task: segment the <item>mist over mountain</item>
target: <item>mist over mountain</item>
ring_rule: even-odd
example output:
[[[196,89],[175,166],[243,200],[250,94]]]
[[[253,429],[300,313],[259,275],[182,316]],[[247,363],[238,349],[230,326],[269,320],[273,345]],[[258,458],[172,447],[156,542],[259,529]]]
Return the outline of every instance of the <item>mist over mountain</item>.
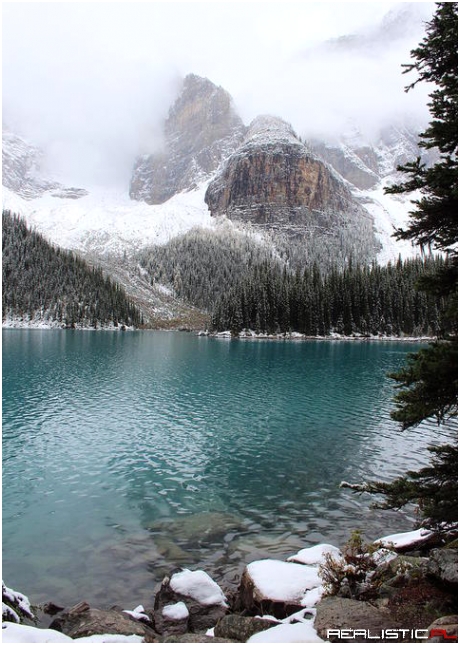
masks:
[[[112,16],[101,7],[46,8],[49,24],[33,9],[6,12],[8,25],[18,20],[32,45],[36,32],[50,39],[38,50],[36,62],[8,33],[5,48],[3,163],[3,205],[57,246],[76,251],[124,284],[130,297],[143,304],[144,320],[172,320],[183,315],[182,297],[191,305],[208,307],[216,295],[209,271],[233,281],[232,258],[222,250],[223,239],[236,250],[244,274],[242,257],[265,258],[292,271],[314,262],[323,272],[346,266],[350,259],[361,264],[414,256],[414,248],[391,238],[395,227],[403,226],[410,208],[408,197],[385,195],[383,188],[397,179],[397,165],[416,157],[419,125],[423,121],[426,101],[420,95],[414,104],[407,103],[400,66],[420,38],[427,5],[414,4],[411,9],[384,3],[372,10],[355,8],[347,15],[322,8],[275,11],[274,5],[263,17],[250,6],[240,33],[236,27],[237,13],[207,5],[190,18],[190,30],[159,34],[160,25],[173,24],[169,9],[160,18],[151,4],[127,13],[127,6],[116,5]],[[79,59],[67,60],[73,40],[69,19],[77,30],[87,30]],[[227,17],[226,30],[215,31],[216,18]],[[308,15],[312,20],[302,33],[297,21]],[[141,18],[158,18],[149,32]],[[136,40],[129,35],[129,24],[139,26]],[[187,49],[192,34],[194,41],[205,33],[198,46]],[[108,22],[86,22],[90,15]],[[37,30],[31,30],[31,18],[35,17]]]
[[[3,9],[3,117],[12,130],[45,150],[50,171],[62,182],[88,186],[101,184],[127,189],[134,159],[163,147],[162,126],[182,80],[191,71],[225,88],[232,96],[243,122],[247,125],[259,114],[271,113],[288,121],[302,137],[338,135],[350,121],[367,134],[399,115],[409,114],[418,122],[427,117],[422,89],[408,95],[402,90],[407,80],[401,76],[401,63],[408,61],[410,49],[418,44],[432,8],[432,3],[381,3],[371,6],[344,3],[343,9],[284,3],[260,9],[260,5],[246,3],[243,21],[238,7],[224,4],[219,8],[207,3],[180,6],[180,20],[174,7],[154,3],[138,4],[135,10],[120,2],[109,8],[101,4],[24,6],[11,4]]]

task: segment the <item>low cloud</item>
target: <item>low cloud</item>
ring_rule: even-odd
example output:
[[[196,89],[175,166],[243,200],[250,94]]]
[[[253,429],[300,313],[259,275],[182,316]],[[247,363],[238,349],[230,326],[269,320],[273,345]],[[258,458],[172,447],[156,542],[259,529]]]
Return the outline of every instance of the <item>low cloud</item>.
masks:
[[[47,150],[51,167],[74,183],[102,182],[126,187],[136,154],[148,153],[161,145],[161,126],[184,75],[194,71],[230,91],[246,124],[259,113],[272,113],[290,121],[301,136],[337,136],[353,122],[366,134],[373,135],[381,124],[409,113],[412,119],[425,120],[427,88],[404,93],[408,79],[401,74],[401,64],[410,61],[410,52],[424,36],[423,20],[429,20],[435,6],[430,3],[238,3],[124,2],[118,3],[7,3],[3,8],[3,120],[9,127]],[[388,11],[399,12],[399,19],[388,22]],[[411,6],[410,15],[400,18]]]

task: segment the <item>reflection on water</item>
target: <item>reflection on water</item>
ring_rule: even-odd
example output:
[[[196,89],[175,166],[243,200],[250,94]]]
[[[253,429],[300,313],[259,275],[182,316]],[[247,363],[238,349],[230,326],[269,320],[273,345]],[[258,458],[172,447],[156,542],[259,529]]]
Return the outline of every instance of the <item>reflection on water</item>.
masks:
[[[446,432],[427,424],[420,430],[402,433],[390,419],[392,383],[385,375],[400,366],[413,345],[390,343],[223,341],[174,333],[122,333],[3,330],[4,576],[9,584],[27,592],[36,601],[52,600],[67,604],[84,598],[95,605],[148,603],[156,583],[174,566],[202,566],[219,580],[234,581],[246,562],[258,557],[282,557],[322,539],[340,545],[352,529],[361,528],[369,538],[411,527],[411,518],[403,513],[380,513],[369,508],[370,500],[339,488],[340,481],[392,477],[426,462],[426,444],[444,441]]]

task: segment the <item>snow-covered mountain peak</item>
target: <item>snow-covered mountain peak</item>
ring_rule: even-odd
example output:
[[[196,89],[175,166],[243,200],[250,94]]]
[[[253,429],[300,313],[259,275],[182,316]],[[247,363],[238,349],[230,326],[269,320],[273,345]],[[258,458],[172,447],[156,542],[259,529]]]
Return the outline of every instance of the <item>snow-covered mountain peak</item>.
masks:
[[[64,198],[77,199],[87,194],[87,191],[81,188],[66,187],[51,178],[47,177],[43,169],[45,161],[45,153],[40,148],[29,143],[19,136],[8,130],[4,130],[2,134],[2,185],[9,189],[26,200],[32,200],[42,196],[43,194],[48,193],[57,198]]]

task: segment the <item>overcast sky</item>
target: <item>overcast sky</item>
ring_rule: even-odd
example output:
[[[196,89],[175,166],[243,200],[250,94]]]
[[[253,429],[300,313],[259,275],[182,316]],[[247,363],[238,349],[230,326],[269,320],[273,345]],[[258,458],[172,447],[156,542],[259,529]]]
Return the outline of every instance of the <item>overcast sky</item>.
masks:
[[[300,135],[336,135],[354,121],[371,136],[381,124],[408,113],[412,120],[425,119],[427,88],[420,87],[407,95],[403,90],[409,79],[401,74],[401,63],[410,62],[410,52],[424,37],[425,23],[433,13],[435,3],[358,2],[173,2],[51,2],[45,3],[3,2],[3,123],[47,150],[54,161],[59,161],[63,174],[72,175],[73,181],[87,181],[90,175],[100,181],[128,181],[135,154],[153,150],[159,139],[160,125],[177,91],[179,79],[190,72],[205,76],[231,93],[245,124],[260,113],[273,113],[291,122]],[[351,35],[355,38],[324,45],[327,41]]]

